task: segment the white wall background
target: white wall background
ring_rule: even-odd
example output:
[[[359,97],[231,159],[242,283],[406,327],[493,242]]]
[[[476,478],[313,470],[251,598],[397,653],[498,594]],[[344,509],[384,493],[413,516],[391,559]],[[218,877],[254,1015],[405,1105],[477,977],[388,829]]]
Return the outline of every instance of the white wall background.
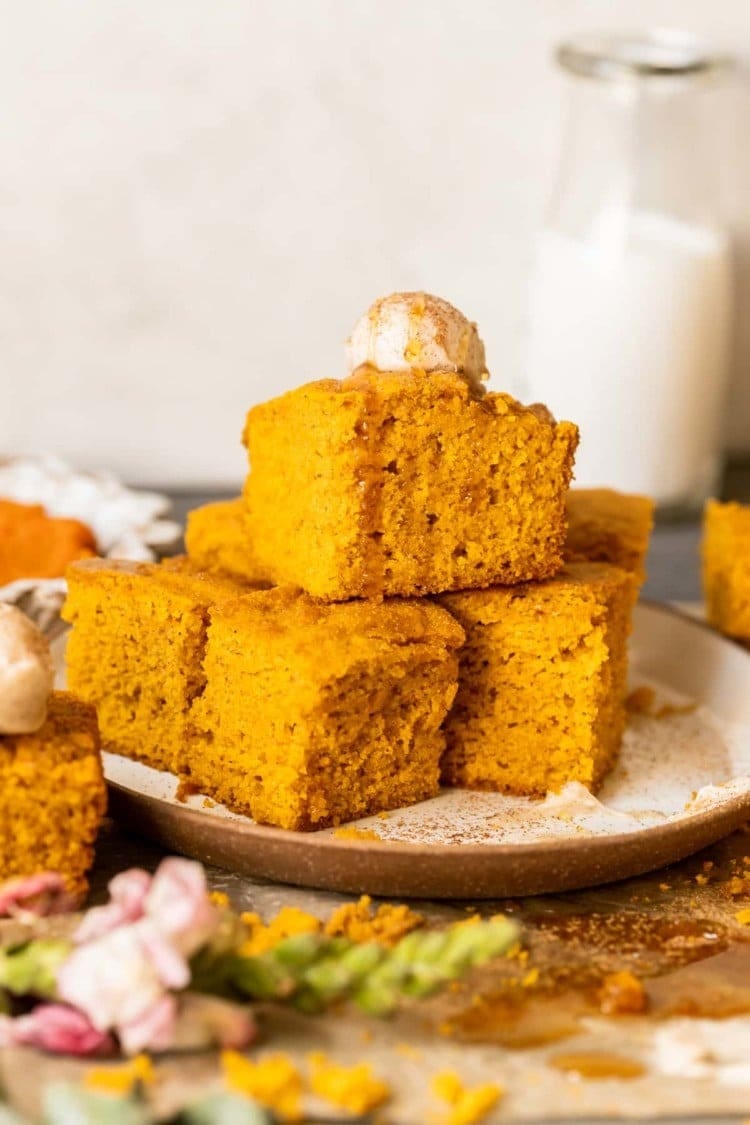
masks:
[[[555,42],[576,30],[666,25],[693,30],[736,52],[750,54],[750,7],[743,0],[296,0],[0,0],[0,451],[52,448],[83,466],[110,466],[134,481],[191,485],[239,481],[245,465],[238,437],[248,405],[308,379],[342,374],[344,340],[353,322],[375,296],[394,289],[427,288],[447,297],[480,323],[495,384],[517,389],[531,239],[548,194],[559,140],[562,85],[549,59]],[[728,438],[732,446],[750,448],[750,109],[742,92],[730,145],[729,201],[740,247],[741,303]]]

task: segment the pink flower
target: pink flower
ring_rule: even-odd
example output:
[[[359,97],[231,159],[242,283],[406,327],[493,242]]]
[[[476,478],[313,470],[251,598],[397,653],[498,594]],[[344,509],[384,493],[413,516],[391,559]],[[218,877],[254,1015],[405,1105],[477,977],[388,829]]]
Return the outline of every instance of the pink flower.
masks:
[[[125,1054],[134,1055],[146,1049],[156,1052],[169,1050],[174,1043],[178,1001],[174,995],[166,994],[128,1023],[120,1024],[118,1028],[118,1035],[121,1047]]]
[[[114,1032],[126,1054],[146,1049],[164,1050],[181,1037],[180,1018],[184,997],[174,996],[190,985],[189,957],[218,934],[225,916],[210,903],[202,865],[176,857],[163,860],[153,877],[139,868],[124,872],[110,881],[110,903],[89,911],[76,930],[76,946],[56,972],[57,997],[78,1010],[98,1033]],[[219,1010],[211,1018],[218,1022],[213,1032],[207,1025],[208,1014],[194,1037],[210,1043],[226,1024],[228,1040],[243,1040],[255,1030],[251,1020],[234,1005],[231,1012]]]
[[[120,925],[138,920],[143,915],[145,899],[152,882],[152,877],[143,869],[133,868],[117,875],[109,883],[110,902],[106,905],[89,910],[83,918],[74,935],[77,942],[87,942],[103,935]]]
[[[189,983],[190,975],[188,965],[146,918],[138,922],[119,927],[101,937],[77,947],[57,971],[58,997],[84,1012],[94,1026],[101,1030],[115,1030],[139,1020],[171,989],[182,989]]]
[[[115,1049],[114,1041],[110,1035],[95,1028],[83,1013],[64,1004],[39,1004],[31,1013],[14,1019],[0,1015],[0,1047],[14,1045],[29,1045],[51,1052],[82,1056],[109,1053]]]
[[[62,876],[49,872],[42,872],[31,876],[15,878],[0,884],[0,916],[11,916],[23,921],[32,921],[39,917],[57,913],[62,913],[75,907],[74,901],[67,891]]]
[[[200,864],[179,858],[166,858],[160,865],[155,874],[145,901],[145,913],[161,933],[169,937],[170,941],[184,956],[189,957],[208,941],[220,923],[220,915],[209,899],[204,870]]]

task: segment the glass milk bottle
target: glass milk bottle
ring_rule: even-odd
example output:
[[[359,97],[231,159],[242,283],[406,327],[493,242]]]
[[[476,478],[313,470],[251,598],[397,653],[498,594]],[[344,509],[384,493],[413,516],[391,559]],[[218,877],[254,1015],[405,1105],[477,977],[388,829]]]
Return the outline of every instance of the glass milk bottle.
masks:
[[[732,273],[729,234],[720,217],[717,142],[720,109],[717,78],[727,70],[727,60],[704,52],[685,36],[665,35],[640,38],[583,38],[560,47],[558,60],[569,76],[569,111],[557,186],[547,222],[538,238],[531,285],[529,333],[526,370],[528,396],[580,425],[581,441],[576,459],[576,485],[613,487],[653,495],[663,508],[679,510],[696,508],[715,486],[721,465],[721,431],[732,316]]]

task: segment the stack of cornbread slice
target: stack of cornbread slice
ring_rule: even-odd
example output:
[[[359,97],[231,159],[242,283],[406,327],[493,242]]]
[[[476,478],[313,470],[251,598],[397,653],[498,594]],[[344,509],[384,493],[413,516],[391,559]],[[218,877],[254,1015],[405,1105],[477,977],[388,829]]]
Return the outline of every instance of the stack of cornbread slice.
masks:
[[[194,787],[259,821],[295,829],[317,828],[422,800],[445,784],[541,795],[574,779],[596,788],[616,758],[624,726],[628,631],[651,527],[651,502],[602,491],[569,493],[578,433],[573,423],[557,422],[543,406],[524,407],[508,395],[484,390],[484,350],[475,327],[444,301],[422,294],[397,294],[376,303],[353,330],[347,378],[310,383],[249,411],[244,435],[251,466],[242,497],[197,510],[187,524],[187,557],[158,567],[80,563],[70,569],[66,618],[73,624],[68,673],[72,688],[98,707],[104,743],[112,749],[189,778]]]

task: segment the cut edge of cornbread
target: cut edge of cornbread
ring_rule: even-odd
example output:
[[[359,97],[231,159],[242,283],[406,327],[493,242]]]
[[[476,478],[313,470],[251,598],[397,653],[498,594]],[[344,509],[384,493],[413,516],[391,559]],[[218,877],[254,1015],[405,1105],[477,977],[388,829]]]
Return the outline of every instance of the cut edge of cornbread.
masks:
[[[540,796],[575,779],[595,791],[616,761],[625,724],[624,702],[627,678],[627,643],[636,591],[635,577],[619,568],[603,563],[572,563],[553,579],[517,587],[447,594],[439,599],[465,629],[466,641],[460,655],[458,694],[445,726],[447,744],[442,777],[450,785]]]
[[[453,699],[457,682],[457,651],[464,633],[449,614],[429,602],[400,601],[323,605],[298,592],[279,588],[246,596],[213,608],[205,661],[206,689],[193,707],[196,730],[203,730],[203,742],[190,773],[195,785],[235,811],[250,815],[257,821],[295,830],[313,830],[426,799],[438,793],[439,763],[445,742],[440,727]]]
[[[50,699],[47,718],[41,729],[33,734],[0,736],[0,880],[52,870],[62,875],[70,892],[78,899],[87,892],[87,875],[93,862],[95,840],[106,809],[106,791],[101,764],[99,734],[95,709],[68,692],[54,692]]]
[[[561,567],[566,530],[565,497],[571,478],[578,431],[572,423],[558,422],[541,406],[526,407],[502,392],[475,396],[461,377],[452,373],[376,372],[366,369],[343,381],[327,380],[305,385],[250,410],[243,435],[252,464],[244,491],[259,559],[279,583],[297,586],[326,601],[423,595],[454,589],[479,588],[551,576]]]
[[[71,565],[68,571],[68,594],[61,616],[73,626],[66,651],[68,684],[80,697],[96,706],[105,749],[177,773],[184,769],[189,746],[191,701],[202,692],[205,682],[202,665],[209,619],[209,608],[214,602],[240,596],[248,587],[224,575],[202,571],[182,556],[158,564],[107,560],[89,560]]]

